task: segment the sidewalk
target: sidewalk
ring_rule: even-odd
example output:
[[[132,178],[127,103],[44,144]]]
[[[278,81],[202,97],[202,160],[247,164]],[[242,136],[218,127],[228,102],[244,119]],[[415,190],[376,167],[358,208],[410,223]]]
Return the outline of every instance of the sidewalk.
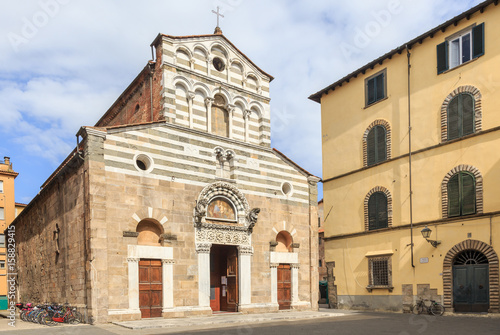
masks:
[[[253,314],[244,314],[232,313],[216,314],[211,316],[168,319],[159,318],[138,320],[137,321],[115,322],[113,324],[130,329],[138,330],[139,329],[164,328],[193,327],[191,326],[201,327],[205,327],[217,325],[220,326],[276,322],[288,320],[304,320],[318,318],[329,318],[341,316],[349,314],[349,311],[332,310],[322,309],[319,311],[283,311],[271,313]]]

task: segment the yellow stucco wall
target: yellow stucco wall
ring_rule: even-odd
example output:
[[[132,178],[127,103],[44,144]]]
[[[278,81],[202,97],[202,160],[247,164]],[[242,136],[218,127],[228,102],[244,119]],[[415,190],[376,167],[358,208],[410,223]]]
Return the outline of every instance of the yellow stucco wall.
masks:
[[[410,237],[410,219],[408,145],[408,85],[406,51],[397,54],[337,87],[321,97],[323,157],[324,202],[325,211],[332,211],[325,225],[325,238],[332,237],[325,245],[326,262],[335,262],[335,282],[338,296],[373,295],[402,295],[402,284],[413,284],[416,295],[416,284],[429,284],[443,294],[443,258],[453,246],[469,238],[482,241],[500,252],[500,216],[495,212],[500,211],[500,130],[495,130],[500,124],[500,46],[498,42],[500,27],[500,6],[489,5],[482,15],[479,11],[465,19],[424,39],[422,44],[414,43],[411,49],[411,80],[412,163],[414,260],[415,268],[411,268]],[[442,221],[441,186],[443,179],[448,172],[461,164],[475,166],[483,176],[483,213],[490,215]],[[478,135],[450,143],[441,141],[441,107],[446,97],[455,89],[469,84],[479,89],[482,96],[482,131]],[[438,75],[436,68],[436,46],[452,35],[466,28],[485,22],[485,55]],[[391,129],[391,160],[369,168],[363,168],[363,151],[362,138],[368,126],[378,118],[389,122]],[[368,192],[378,185],[389,189],[393,202],[392,228],[364,233],[364,200]],[[367,291],[368,279],[368,252],[392,251],[393,292],[382,290]],[[385,69],[387,74],[387,98],[365,108],[365,79]],[[420,232],[426,223],[433,230],[431,238],[443,241],[436,249],[425,241]],[[430,262],[421,264],[419,258],[428,258]]]
[[[3,192],[0,193],[0,207],[4,207],[4,220],[0,220],[0,234],[3,234],[3,232],[7,227],[15,218],[15,202],[14,181],[17,175],[12,169],[12,165],[10,164],[8,158],[4,161],[0,161],[0,181],[3,181]],[[5,261],[5,268],[0,269],[0,297],[7,295],[7,276],[6,247],[0,249],[0,261]],[[7,243],[7,236],[6,241]]]

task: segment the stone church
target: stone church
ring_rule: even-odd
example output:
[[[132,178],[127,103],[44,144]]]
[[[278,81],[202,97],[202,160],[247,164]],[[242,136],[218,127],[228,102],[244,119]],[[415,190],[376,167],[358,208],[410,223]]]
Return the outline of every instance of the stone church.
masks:
[[[271,148],[269,83],[274,79],[250,60],[216,28],[214,34],[181,37],[159,34],[151,44],[153,58],[94,126],[83,126],[77,133],[77,146],[45,183],[40,192],[14,222],[17,246],[18,301],[67,303],[77,306],[92,324],[155,317],[178,317],[226,312],[256,313],[292,309],[317,309],[318,295],[317,177],[307,172],[279,151]]]

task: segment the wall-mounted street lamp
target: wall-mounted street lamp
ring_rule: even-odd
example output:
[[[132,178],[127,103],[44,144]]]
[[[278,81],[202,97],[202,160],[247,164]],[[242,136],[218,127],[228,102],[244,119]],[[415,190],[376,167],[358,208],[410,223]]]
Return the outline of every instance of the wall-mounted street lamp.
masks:
[[[434,240],[430,240],[429,237],[431,236],[432,230],[426,226],[425,227],[425,228],[421,230],[422,235],[432,246],[436,248],[441,242],[442,241]]]

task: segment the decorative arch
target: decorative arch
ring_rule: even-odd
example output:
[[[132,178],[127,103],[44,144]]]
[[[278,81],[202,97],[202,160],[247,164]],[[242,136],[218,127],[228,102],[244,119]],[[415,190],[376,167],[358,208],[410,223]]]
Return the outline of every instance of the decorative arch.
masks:
[[[392,227],[392,219],[393,215],[392,210],[392,197],[388,189],[382,186],[376,186],[369,191],[365,197],[364,202],[364,218],[365,230],[368,231],[369,229],[368,203],[371,195],[377,192],[382,192],[387,198],[387,203],[388,227]]]
[[[474,99],[474,111],[475,123],[474,121],[475,128],[475,132],[478,132],[482,130],[482,104],[481,102],[482,96],[479,90],[475,87],[471,85],[467,85],[458,87],[454,90],[446,97],[441,106],[441,141],[445,143],[448,139],[448,131],[447,127],[448,123],[448,108],[449,104],[454,97],[462,93],[468,93],[472,95]]]
[[[444,178],[441,185],[442,203],[442,217],[447,219],[448,215],[448,190],[447,186],[449,181],[452,176],[459,172],[464,171],[468,172],[474,175],[476,186],[475,184],[476,194],[476,213],[480,214],[483,213],[483,178],[480,172],[475,166],[462,164],[454,168],[447,173]]]
[[[139,210],[131,215],[130,221],[127,227],[129,231],[136,231],[138,225],[141,221],[146,220],[153,221],[160,225],[162,230],[162,235],[164,232],[164,225],[168,222],[167,213],[159,209],[155,209],[151,207],[147,207]]]
[[[248,108],[248,104],[244,97],[237,95],[239,96],[235,96],[233,99],[235,105],[240,105],[243,110],[249,109]]]
[[[277,243],[276,247],[276,251],[279,252],[289,252],[293,251],[292,246],[293,242],[293,238],[291,234],[287,231],[285,230],[281,230],[276,236],[276,243]]]
[[[224,87],[220,87],[215,91],[211,93],[213,94],[212,98],[215,98],[215,94],[216,96],[218,94],[223,96],[226,100],[227,104],[234,104],[234,99],[230,92],[226,89]]]
[[[367,140],[368,135],[371,129],[379,125],[384,127],[386,131],[386,154],[387,160],[391,159],[391,138],[392,140],[391,132],[391,128],[389,122],[383,119],[377,119],[371,123],[365,131],[363,135],[362,141],[363,153],[363,166],[366,167],[368,166]]]
[[[199,53],[203,54],[205,61],[208,57],[209,53],[209,51],[204,45],[200,44],[195,44],[193,48],[194,51],[193,52],[195,55],[197,50],[201,50],[201,52]]]
[[[193,91],[202,91],[204,95],[205,98],[208,97],[212,96],[212,93],[210,89],[207,85],[203,83],[197,82],[197,83],[193,85]]]
[[[247,73],[244,79],[244,83],[245,82],[247,86],[250,78],[251,79],[254,81],[255,81],[255,90],[258,92],[260,90],[261,86],[260,80],[258,76],[254,73],[252,72],[248,72],[250,73]]]
[[[179,46],[175,51],[175,56],[176,60],[180,58],[179,56],[183,54],[185,55],[187,59],[185,60],[189,62],[193,57],[193,55],[192,53],[187,47],[183,46]],[[177,64],[177,61],[176,62]]]
[[[226,60],[227,61],[229,53],[227,49],[224,45],[217,41],[210,45],[210,51],[211,55],[217,55],[217,52],[214,52],[214,50],[216,51],[220,50],[220,51],[222,55],[218,55],[219,57],[221,56],[225,58]]]
[[[157,220],[151,219],[144,219],[139,222],[136,227],[136,233],[138,234],[137,239],[137,244],[140,245],[161,246],[161,237],[164,233],[163,227]]]
[[[444,306],[451,309],[453,305],[453,296],[452,291],[453,287],[453,273],[452,268],[455,257],[462,252],[466,250],[476,250],[481,252],[488,258],[489,268],[489,273],[490,305],[489,312],[498,313],[499,311],[499,291],[500,287],[499,282],[499,260],[497,254],[491,246],[481,241],[469,239],[461,242],[452,247],[448,252],[444,258],[443,265],[443,286]]]
[[[246,217],[249,211],[249,205],[243,193],[234,185],[230,183],[220,181],[212,184],[208,185],[203,189],[199,195],[197,203],[204,204],[204,206],[208,205],[212,200],[218,197],[223,197],[228,199],[234,205],[237,217],[238,224],[249,225],[248,221]]]
[[[192,91],[193,89],[193,87],[191,83],[185,77],[179,76],[175,76],[173,79],[173,84],[174,88],[176,85],[182,85],[186,90],[187,91]]]

